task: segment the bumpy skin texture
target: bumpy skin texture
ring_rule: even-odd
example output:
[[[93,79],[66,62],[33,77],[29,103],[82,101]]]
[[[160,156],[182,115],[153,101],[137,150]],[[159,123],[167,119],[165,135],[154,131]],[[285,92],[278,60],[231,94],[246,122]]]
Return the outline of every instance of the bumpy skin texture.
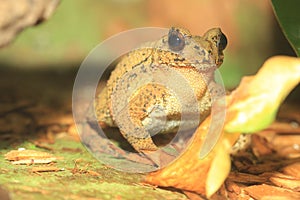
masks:
[[[97,97],[95,103],[96,113],[99,124],[103,126],[119,127],[120,131],[127,141],[138,151],[154,151],[158,149],[151,139],[151,133],[163,133],[174,132],[180,125],[186,129],[193,128],[203,121],[210,112],[211,104],[213,99],[212,94],[218,94],[220,90],[218,85],[214,81],[214,71],[223,63],[223,50],[225,49],[227,42],[226,38],[219,28],[211,29],[205,33],[203,37],[191,35],[189,31],[185,29],[172,27],[167,35],[157,41],[145,44],[138,49],[134,50],[122,57],[120,61],[112,72],[106,86]],[[162,84],[155,82],[147,82],[146,79],[154,74],[164,68],[165,78],[167,80],[175,77],[169,77],[168,71],[175,72],[183,77],[193,92],[198,108],[198,112],[191,106],[191,109],[182,110],[182,102],[192,102],[187,95],[179,100],[177,95],[169,88]],[[200,113],[200,121],[194,119],[182,121],[181,115],[188,115],[195,113]],[[183,87],[182,91],[189,90]]]

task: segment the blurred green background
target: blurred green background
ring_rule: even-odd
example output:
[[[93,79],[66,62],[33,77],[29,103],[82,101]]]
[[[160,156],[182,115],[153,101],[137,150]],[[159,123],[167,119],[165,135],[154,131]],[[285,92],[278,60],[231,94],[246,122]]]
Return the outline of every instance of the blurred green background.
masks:
[[[280,54],[295,55],[281,31],[275,18],[269,0],[187,0],[183,1],[177,0],[62,0],[54,14],[49,20],[36,27],[29,28],[24,31],[8,46],[0,50],[1,67],[18,68],[33,70],[50,68],[60,71],[71,67],[76,69],[91,50],[103,40],[125,30],[141,27],[163,27],[167,28],[174,25],[186,27],[194,34],[201,35],[208,29],[214,27],[221,27],[230,42],[225,52],[225,61],[221,69],[222,76],[227,88],[233,88],[240,82],[240,78],[245,75],[254,74],[264,61],[270,56]]]

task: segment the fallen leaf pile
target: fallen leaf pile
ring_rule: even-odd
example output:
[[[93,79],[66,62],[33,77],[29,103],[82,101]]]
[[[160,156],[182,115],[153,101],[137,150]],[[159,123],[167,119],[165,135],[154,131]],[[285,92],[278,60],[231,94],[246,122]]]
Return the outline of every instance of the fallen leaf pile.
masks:
[[[299,131],[300,127],[295,128],[288,122],[276,122],[266,129],[253,135],[252,136],[251,146],[245,151],[232,156],[232,169],[224,185],[219,191],[217,195],[226,195],[231,199],[237,199],[242,197],[245,199],[255,198],[253,199],[300,199],[300,148],[293,148],[300,144],[300,134],[295,135],[295,131]],[[278,127],[278,123],[284,125],[286,133],[283,134]],[[284,139],[284,142],[278,144],[278,139],[280,140]],[[297,140],[290,138],[291,136],[297,138]],[[300,111],[300,107],[294,108]],[[284,114],[288,113],[285,109]],[[296,121],[300,124],[300,120]],[[282,115],[280,111],[279,116]]]

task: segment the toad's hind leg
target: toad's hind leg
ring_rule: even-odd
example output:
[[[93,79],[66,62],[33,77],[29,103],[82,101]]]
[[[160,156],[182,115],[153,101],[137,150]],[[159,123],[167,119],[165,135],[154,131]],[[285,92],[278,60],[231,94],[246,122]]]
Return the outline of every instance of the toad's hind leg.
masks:
[[[155,84],[148,84],[137,90],[138,91],[129,99],[128,106],[124,109],[117,115],[115,119],[122,134],[126,139],[134,148],[136,150],[140,152],[143,151],[154,151],[158,149],[154,143],[152,139],[150,134],[151,130],[147,129],[144,122],[146,118],[153,121],[151,115],[156,105],[162,105],[162,102],[166,96],[163,86]]]
[[[115,127],[115,125],[111,117],[110,113],[108,100],[107,87],[104,87],[99,94],[98,94],[94,103],[94,106],[96,110],[96,117],[99,124],[102,128],[109,127]]]

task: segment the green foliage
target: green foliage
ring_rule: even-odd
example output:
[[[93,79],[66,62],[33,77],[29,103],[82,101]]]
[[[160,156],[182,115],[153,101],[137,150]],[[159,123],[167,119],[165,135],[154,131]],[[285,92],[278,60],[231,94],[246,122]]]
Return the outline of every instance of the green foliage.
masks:
[[[300,1],[298,0],[272,0],[273,9],[279,23],[285,35],[289,41],[297,55],[300,56],[300,13],[299,15]]]

